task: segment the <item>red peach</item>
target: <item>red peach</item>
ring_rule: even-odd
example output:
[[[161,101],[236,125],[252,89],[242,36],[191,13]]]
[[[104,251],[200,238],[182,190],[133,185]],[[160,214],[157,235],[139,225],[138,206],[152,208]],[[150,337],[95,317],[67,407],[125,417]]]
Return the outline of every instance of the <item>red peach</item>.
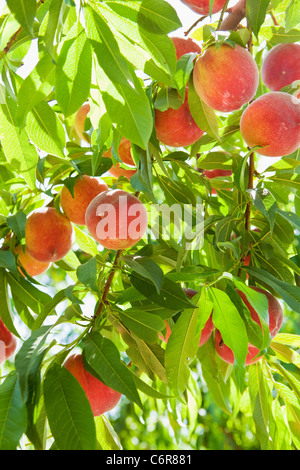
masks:
[[[290,154],[297,150],[300,146],[300,102],[290,94],[282,92],[270,92],[261,96],[251,103],[245,110],[240,121],[240,130],[243,138],[250,149],[259,146],[263,147],[255,150],[260,155],[277,157],[278,156],[285,156]]]
[[[261,70],[261,76],[264,83],[271,91],[277,91],[291,84],[295,81],[300,79],[300,44],[296,43],[288,43],[286,44],[278,44],[271,49],[266,56],[263,62]],[[298,96],[300,96],[300,92]]]
[[[42,262],[38,261],[31,256],[26,249],[26,246],[24,250],[21,245],[17,245],[15,249],[15,252],[18,256],[18,261],[30,276],[34,277],[44,272],[49,268],[50,264],[49,262]],[[19,271],[20,271],[22,275],[23,273],[19,267]]]
[[[240,109],[243,105],[249,102],[254,97],[258,87],[259,79],[259,73],[257,64],[248,50],[238,45],[234,47],[227,44],[223,44],[219,47],[213,46],[208,47],[204,53],[197,60],[194,67],[193,76],[195,89],[201,99],[214,110],[224,112],[229,112]]]
[[[85,368],[81,354],[74,354],[67,359],[64,364],[64,367],[75,377],[82,387],[90,403],[94,416],[98,416],[114,408],[119,402],[121,398],[121,394],[106,385],[90,373]]]
[[[123,190],[109,190],[97,195],[89,205],[86,212],[86,225],[92,237],[103,246],[109,249],[118,250],[126,249],[137,243],[143,236],[146,230],[148,221],[147,212],[145,207],[137,197]]]
[[[181,0],[181,1],[194,11],[201,14],[202,15],[209,15],[210,9],[210,0]],[[224,6],[227,0],[215,0],[213,4],[212,12],[213,14],[219,12]]]
[[[0,363],[4,362],[14,353],[16,349],[17,343],[15,336],[8,330],[1,318],[0,319]]]
[[[155,127],[158,140],[164,144],[171,147],[185,147],[191,145],[201,138],[204,133],[198,126],[192,117],[188,103],[188,89],[186,89],[185,98],[183,104],[177,109],[169,108],[165,111],[155,110]]]
[[[87,102],[82,105],[77,112],[75,116],[74,123],[74,127],[80,139],[87,141],[83,133],[84,131],[85,123],[87,116],[90,111],[90,104]]]
[[[122,168],[120,163],[116,162],[109,170],[109,171],[114,177],[118,178],[120,176],[125,176],[129,181],[131,177],[136,173],[135,163],[132,157],[131,152],[131,143],[127,138],[122,137],[119,145],[118,152],[121,161],[126,165],[134,167],[133,169]],[[107,158],[111,158],[111,154],[112,150],[110,149],[102,155]]]
[[[175,48],[177,60],[179,60],[181,56],[187,53],[201,53],[201,47],[191,38],[171,37],[171,39],[173,42]]]
[[[282,324],[283,318],[283,312],[280,304],[276,298],[268,292],[259,287],[251,286],[252,289],[265,295],[268,300],[269,322],[270,337],[273,339],[278,332]],[[233,364],[234,362],[234,356],[233,352],[223,341],[220,331],[216,329],[215,334],[215,346],[217,354],[226,362]],[[248,346],[248,351],[245,363],[247,365],[252,364],[258,361],[261,357],[255,357],[259,353],[259,349],[249,343]],[[249,302],[245,294],[238,289],[237,292],[249,310],[253,320],[261,326],[259,315],[253,308]]]
[[[60,199],[61,206],[66,217],[72,222],[79,225],[85,225],[85,212],[90,202],[99,194],[104,191],[108,190],[107,184],[103,181],[97,178],[86,175],[81,175],[74,184],[73,192],[73,196],[66,185],[63,187],[61,192]]]
[[[53,207],[44,207],[35,210],[28,216],[25,227],[25,238],[26,250],[35,259],[42,262],[54,262],[63,258],[71,248],[73,239],[73,228],[68,218],[59,212]]]

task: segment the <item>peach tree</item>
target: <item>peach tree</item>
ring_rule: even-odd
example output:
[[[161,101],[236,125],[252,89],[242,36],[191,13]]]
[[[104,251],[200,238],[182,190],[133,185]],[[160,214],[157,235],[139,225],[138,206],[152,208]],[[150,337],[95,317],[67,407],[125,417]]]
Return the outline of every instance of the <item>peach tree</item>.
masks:
[[[0,449],[126,450],[113,427],[116,413],[122,418],[122,403],[130,403],[141,418],[149,403],[168,417],[171,430],[185,423],[193,450],[201,448],[198,438],[205,411],[204,394],[229,419],[244,419],[260,450],[300,449],[300,244],[300,106],[299,97],[300,71],[300,20],[298,0],[181,1],[145,0],[7,0],[1,13],[0,154],[0,361]],[[187,30],[183,32],[182,11],[192,16]]]

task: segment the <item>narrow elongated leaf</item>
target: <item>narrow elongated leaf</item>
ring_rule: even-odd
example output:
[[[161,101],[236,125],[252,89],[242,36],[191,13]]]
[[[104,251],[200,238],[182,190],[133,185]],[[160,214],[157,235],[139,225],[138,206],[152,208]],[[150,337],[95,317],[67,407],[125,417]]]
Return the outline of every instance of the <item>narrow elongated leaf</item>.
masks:
[[[255,423],[257,436],[260,442],[262,449],[268,449],[269,443],[269,428],[271,419],[272,419],[270,391],[261,367],[259,363],[257,363],[249,369],[249,390],[254,421]]]
[[[56,114],[51,107],[46,101],[42,101],[33,108],[31,112],[29,112],[27,119],[26,127],[29,136],[34,144],[40,149],[46,152],[60,157],[64,157],[65,133],[63,126]]]
[[[188,96],[188,100],[190,111],[192,116],[199,128],[215,139],[220,140],[218,129],[218,121],[214,110],[212,109],[203,102],[198,95],[195,90],[192,78],[189,82]]]
[[[85,10],[86,16],[87,35],[95,52],[99,66],[97,69],[97,81],[107,111],[111,119],[116,125],[121,135],[145,149],[152,132],[153,119],[148,99],[139,79],[137,77],[131,64],[120,53],[119,48],[108,26],[99,13],[100,10],[95,10],[88,6]]]
[[[286,13],[285,22],[286,30],[290,30],[295,27],[300,23],[300,0],[291,0],[287,8]]]
[[[247,19],[252,30],[256,37],[257,37],[261,26],[264,22],[268,5],[269,5],[269,0],[252,0],[251,2],[247,2],[246,7],[246,13]]]
[[[33,145],[29,143],[29,138],[25,129],[19,130],[17,126],[17,121],[16,117],[17,107],[16,103],[9,95],[3,96],[1,87],[0,91],[1,95],[1,103],[5,103],[0,105],[0,138],[5,157],[14,170],[17,170],[19,174],[23,176],[30,189],[35,190],[35,170],[38,159],[38,155],[36,150]]]
[[[110,0],[105,2],[120,15],[131,19],[140,26],[149,32],[153,32],[156,34],[169,33],[180,27],[181,27],[181,22],[174,8],[169,4],[160,0],[148,0],[130,1]]]
[[[133,256],[135,257],[127,256],[122,257],[126,263],[131,268],[138,274],[142,275],[143,277],[147,278],[153,282],[157,289],[158,293],[162,287],[164,280],[164,274],[162,270],[154,261],[149,258],[140,256]]]
[[[0,386],[0,450],[16,450],[20,439],[26,429],[26,409],[22,397],[17,374],[12,371],[6,378]]]
[[[64,41],[58,60],[56,76],[56,97],[63,114],[67,117],[76,112],[87,98],[89,93],[91,82],[92,60],[92,56],[90,44],[87,40],[84,29],[77,22],[69,32]]]
[[[36,9],[37,5],[36,0],[7,0],[7,4],[9,8],[13,14],[24,30],[28,32],[33,37],[33,26]]]
[[[268,285],[275,290],[290,307],[297,312],[300,312],[300,288],[296,286],[280,280],[271,275],[270,273],[265,270],[259,268],[253,267],[248,267],[244,269],[251,275],[257,279]]]
[[[0,271],[0,310],[1,314],[0,315],[3,322],[6,326],[14,335],[18,337],[20,336],[14,324],[13,319],[13,313],[11,309],[11,301],[8,295],[8,284],[5,269],[1,268]]]
[[[32,375],[36,375],[39,368],[47,347],[45,344],[49,330],[50,326],[44,326],[38,330],[34,331],[29,338],[25,341],[20,349],[16,355],[15,362],[16,370],[19,374],[19,378],[21,391],[23,396],[26,396],[28,389],[27,389],[29,377]]]
[[[182,395],[186,388],[190,374],[189,364],[195,356],[198,348],[199,338],[196,337],[198,312],[198,309],[184,311],[176,322],[168,339],[165,356],[165,362],[168,384],[172,391],[178,396]]]
[[[248,340],[244,323],[235,306],[227,294],[219,289],[212,288],[208,290],[210,299],[213,303],[213,322],[216,327],[221,333],[223,341],[234,353],[236,364],[243,368],[244,366],[248,348]]]
[[[18,124],[22,127],[24,124],[28,113],[35,106],[45,99],[52,90],[54,83],[56,65],[49,54],[45,54],[39,61],[36,66],[29,75],[25,78],[20,87],[18,94],[18,107],[16,116]]]
[[[129,371],[125,365],[120,359],[119,351],[113,343],[99,334],[98,332],[91,332],[90,334],[86,335],[83,341],[83,351],[84,357],[89,365],[106,385],[114,389],[127,396],[131,400],[140,405],[140,399],[135,384]]]
[[[56,445],[59,450],[95,450],[96,442],[96,433],[94,419],[91,407],[84,391],[79,383],[71,373],[66,368],[54,363],[49,368],[45,376],[43,390],[47,415],[49,423]]]
[[[117,435],[112,426],[108,420],[105,416],[102,415],[95,417],[96,431],[97,440],[102,450],[122,450],[122,446]]]
[[[131,309],[127,309],[120,312],[120,318],[126,327],[133,331],[136,335],[145,341],[151,343],[155,343],[158,339],[158,332],[164,329],[165,323],[159,316],[132,308]]]
[[[163,285],[159,293],[153,283],[149,281],[149,280],[134,273],[132,273],[130,278],[133,286],[138,290],[147,298],[161,306],[177,311],[181,309],[188,308],[194,308],[195,306],[188,298],[180,286],[174,282],[169,279],[165,277]]]

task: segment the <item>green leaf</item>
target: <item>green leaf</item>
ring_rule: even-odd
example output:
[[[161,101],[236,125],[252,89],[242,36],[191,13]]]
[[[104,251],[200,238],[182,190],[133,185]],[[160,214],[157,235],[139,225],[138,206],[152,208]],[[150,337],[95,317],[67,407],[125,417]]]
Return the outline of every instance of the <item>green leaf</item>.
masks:
[[[67,117],[75,113],[87,98],[89,94],[91,82],[92,60],[91,48],[86,36],[85,31],[78,22],[69,32],[65,39],[57,62],[56,79],[55,90],[56,88],[56,97],[63,114]]]
[[[134,308],[130,308],[119,312],[120,318],[124,325],[128,328],[140,338],[149,343],[153,343],[157,342],[158,338],[158,332],[163,330],[165,323],[159,316],[149,313]]]
[[[286,30],[290,30],[295,27],[300,23],[300,0],[291,0],[286,10],[285,20],[285,24]]]
[[[46,101],[43,101],[38,104],[28,113],[26,127],[29,136],[33,143],[40,149],[46,152],[59,157],[64,157],[65,137],[65,132],[61,122],[52,108]]]
[[[12,272],[17,278],[19,278],[19,274],[18,269],[16,265],[16,261],[14,256],[12,252],[10,251],[1,251],[0,254],[0,267],[5,268]]]
[[[247,2],[246,7],[246,16],[250,26],[252,30],[256,37],[257,37],[261,26],[264,23],[267,10],[269,4],[269,0],[252,0],[251,2]]]
[[[3,322],[6,326],[14,335],[18,337],[20,336],[14,324],[12,311],[11,306],[11,300],[8,294],[8,286],[7,279],[5,271],[2,267],[0,270],[0,306],[1,318]]]
[[[131,282],[133,286],[145,296],[145,297],[161,306],[177,311],[181,309],[187,308],[191,308],[196,307],[188,298],[180,286],[174,282],[169,279],[165,277],[163,285],[159,293],[158,293],[156,288],[152,282],[145,278],[132,273],[130,277]]]
[[[89,403],[85,393],[78,381],[75,378],[66,368],[54,362],[48,369],[46,373],[43,386],[45,405],[51,431],[55,440],[55,444],[59,450],[95,450],[96,442],[96,432],[93,414]]]
[[[17,374],[15,372],[11,372],[6,378],[0,386],[0,450],[16,450],[19,441],[26,429],[26,409],[22,397]]]
[[[248,347],[248,340],[245,325],[238,311],[228,295],[224,292],[215,288],[210,288],[208,292],[210,299],[213,303],[213,322],[216,328],[220,331],[224,342],[233,352],[235,358],[235,362],[241,370],[244,368]]]
[[[33,145],[29,143],[29,137],[25,129],[19,130],[17,124],[17,120],[16,116],[17,108],[16,102],[10,97],[8,95],[4,96],[2,88],[0,88],[1,97],[0,98],[0,128],[1,144],[6,158],[11,167],[19,173],[25,180],[31,190],[35,190],[35,171],[38,160],[38,155],[36,150]]]
[[[140,81],[137,77],[132,66],[120,52],[118,45],[113,35],[106,22],[101,15],[101,7],[94,9],[88,5],[85,9],[85,17],[88,37],[94,50],[99,66],[96,73],[97,82],[102,95],[105,106],[110,117],[115,124],[121,135],[145,149],[152,132],[153,124],[153,119],[148,99]]]
[[[76,271],[79,282],[89,287],[93,290],[97,292],[98,291],[97,280],[97,262],[96,257],[91,258],[91,259],[77,267]]]
[[[127,396],[127,398],[141,406],[140,399],[134,382],[130,372],[125,365],[120,359],[120,354],[113,342],[103,337],[100,333],[95,331],[90,333],[84,337],[83,344],[83,352],[84,358],[88,364],[99,377],[101,381],[111,388]]]
[[[21,277],[18,281],[11,273],[7,273],[7,280],[13,293],[26,305],[35,313],[39,314],[43,309],[45,305],[51,301],[51,297],[46,293],[40,290],[31,283]]]
[[[176,68],[176,60],[175,49],[173,43],[169,37],[162,33],[155,32],[144,28],[141,20],[142,16],[140,12],[136,11],[137,2],[109,2],[109,6],[101,4],[101,13],[109,24],[123,56],[137,68],[157,81],[171,85],[172,83],[172,77]],[[162,13],[161,3],[158,7]],[[148,9],[147,14],[150,14]]]
[[[78,226],[74,225],[75,240],[81,250],[91,255],[91,256],[95,256],[99,253],[98,250],[97,245],[92,237],[88,234],[79,228]]]
[[[163,286],[164,278],[164,274],[162,270],[158,264],[157,264],[151,259],[144,256],[134,256],[124,255],[123,259],[127,265],[137,273],[153,282],[156,287],[158,294]]]
[[[269,439],[270,441],[269,430],[270,422],[272,418],[270,391],[264,374],[260,364],[257,363],[249,368],[249,388],[253,417],[256,429],[256,435],[260,442],[262,449],[267,450],[269,446]]]
[[[192,116],[199,128],[206,132],[209,136],[214,138],[219,141],[220,139],[218,131],[218,120],[214,110],[205,104],[200,98],[196,92],[191,78],[189,82],[188,95],[188,102],[190,110]]]
[[[54,82],[56,65],[49,54],[45,54],[39,61],[36,66],[29,75],[25,78],[20,87],[18,93],[18,107],[16,115],[17,121],[22,128],[24,125],[28,112],[47,97],[53,88]]]
[[[147,0],[129,1],[115,0],[113,1],[108,1],[109,6],[120,14],[120,16],[131,17],[133,21],[146,30],[151,33],[160,34],[167,34],[182,26],[175,9],[167,3],[160,0]]]
[[[45,344],[50,328],[49,326],[43,326],[43,327],[33,332],[29,338],[22,344],[22,346],[16,355],[15,362],[16,371],[18,372],[21,392],[23,397],[27,398],[27,393],[29,393],[33,390],[28,390],[29,381],[31,380],[31,387],[32,385],[32,380],[41,366],[41,362],[48,346]]]
[[[177,396],[181,396],[186,389],[190,374],[190,370],[189,365],[195,356],[198,348],[199,338],[196,334],[197,328],[198,309],[184,310],[176,322],[168,339],[165,354],[165,365],[168,383],[168,384],[171,389]]]
[[[10,229],[15,232],[19,240],[23,240],[21,239],[25,237],[25,232],[26,216],[25,214],[21,209],[14,214],[8,217],[7,218],[7,224]]]
[[[99,444],[102,450],[123,450],[118,436],[114,430],[112,426],[108,420],[105,416],[102,415],[95,417],[96,433],[96,437]]]
[[[13,14],[24,30],[33,36],[33,26],[36,10],[37,5],[36,0],[7,0],[7,4],[9,8]]]
[[[246,267],[245,270],[253,277],[274,289],[291,308],[297,312],[300,312],[300,288],[296,286],[280,280],[273,276],[268,272],[266,270],[254,267]]]

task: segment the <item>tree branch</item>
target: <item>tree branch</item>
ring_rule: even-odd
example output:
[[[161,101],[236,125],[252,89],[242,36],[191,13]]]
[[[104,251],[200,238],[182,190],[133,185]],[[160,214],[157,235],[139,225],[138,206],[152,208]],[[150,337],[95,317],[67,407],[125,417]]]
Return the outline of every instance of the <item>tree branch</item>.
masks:
[[[223,20],[219,28],[217,28],[221,31],[233,31],[237,29],[239,25],[243,18],[245,18],[246,14],[246,6],[247,0],[239,0],[239,2],[234,6],[226,10],[227,13],[229,13],[227,17]]]

